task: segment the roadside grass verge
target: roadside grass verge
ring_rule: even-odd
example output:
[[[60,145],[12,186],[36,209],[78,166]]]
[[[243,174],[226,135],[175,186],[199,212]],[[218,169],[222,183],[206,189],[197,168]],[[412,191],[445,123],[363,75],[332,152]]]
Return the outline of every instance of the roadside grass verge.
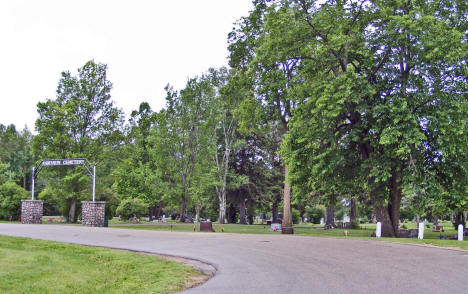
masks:
[[[0,293],[109,293],[173,293],[194,285],[203,280],[205,275],[187,266],[150,255],[130,252],[99,248],[23,238],[3,236],[0,235]]]

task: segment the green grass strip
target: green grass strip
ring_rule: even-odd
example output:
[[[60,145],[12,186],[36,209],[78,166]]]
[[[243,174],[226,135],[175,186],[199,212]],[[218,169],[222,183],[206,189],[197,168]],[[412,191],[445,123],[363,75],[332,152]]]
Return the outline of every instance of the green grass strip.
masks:
[[[191,282],[204,275],[190,267],[150,255],[114,250],[23,238],[0,236],[0,293],[104,293],[171,293],[185,289]]]

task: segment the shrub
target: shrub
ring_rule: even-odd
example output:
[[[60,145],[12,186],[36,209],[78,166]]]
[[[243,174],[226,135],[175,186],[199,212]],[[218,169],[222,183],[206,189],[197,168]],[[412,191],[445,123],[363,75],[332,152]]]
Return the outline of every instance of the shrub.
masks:
[[[350,229],[360,229],[360,224],[359,220],[354,220],[352,221],[351,221],[350,225]]]
[[[298,210],[294,208],[292,210],[292,220],[293,224],[299,224],[300,218],[300,214]]]
[[[402,229],[406,229],[404,230],[408,229],[405,223],[404,225],[403,223],[402,228]]]
[[[12,181],[8,181],[0,186],[0,219],[8,219],[11,215],[15,219],[19,218],[21,214],[21,199],[25,199],[28,198],[28,193],[21,187]]]
[[[316,224],[320,224],[320,220],[324,217],[324,212],[325,214],[323,207],[316,207],[308,209],[307,214],[308,212],[308,216],[312,223]]]
[[[130,198],[122,201],[118,206],[116,210],[116,215],[119,215],[122,219],[127,220],[135,215],[138,219],[140,217],[147,212],[147,205],[141,200],[137,198]]]

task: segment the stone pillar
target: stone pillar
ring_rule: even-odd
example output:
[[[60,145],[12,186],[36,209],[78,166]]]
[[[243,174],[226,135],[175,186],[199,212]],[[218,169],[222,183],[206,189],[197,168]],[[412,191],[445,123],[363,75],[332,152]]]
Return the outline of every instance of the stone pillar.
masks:
[[[92,227],[104,227],[105,211],[105,201],[82,201],[82,225]]]
[[[21,214],[21,223],[24,224],[42,224],[43,210],[43,201],[41,200],[21,200],[22,205]]]

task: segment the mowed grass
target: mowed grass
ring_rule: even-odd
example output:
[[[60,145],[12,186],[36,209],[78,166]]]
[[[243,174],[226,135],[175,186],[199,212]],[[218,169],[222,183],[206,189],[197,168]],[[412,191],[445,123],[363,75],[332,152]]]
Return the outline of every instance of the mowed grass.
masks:
[[[444,225],[445,232],[441,233],[437,232],[432,232],[432,228],[425,228],[424,240],[419,240],[416,238],[380,238],[370,237],[371,233],[375,230],[375,224],[361,224],[359,229],[338,229],[324,230],[319,225],[306,224],[294,225],[294,231],[295,235],[311,236],[318,237],[349,238],[356,238],[380,241],[384,241],[438,246],[441,247],[453,247],[468,250],[468,243],[467,238],[462,242],[455,240],[440,240],[440,234],[447,236],[453,236],[457,233],[448,221]],[[199,232],[199,224],[186,224],[178,223],[174,224],[148,223],[140,224],[111,224],[108,226],[115,228],[168,231],[179,232]],[[251,225],[229,224],[222,225],[218,224],[212,224],[216,233],[229,233],[252,234],[280,234],[282,233],[270,231],[270,226],[257,224]],[[416,228],[416,223],[407,223],[405,224],[409,229]],[[345,230],[349,233],[346,237],[344,234]]]
[[[182,290],[195,281],[203,280],[204,276],[190,267],[149,255],[99,248],[14,237],[0,236],[0,293],[123,293],[171,293]]]

